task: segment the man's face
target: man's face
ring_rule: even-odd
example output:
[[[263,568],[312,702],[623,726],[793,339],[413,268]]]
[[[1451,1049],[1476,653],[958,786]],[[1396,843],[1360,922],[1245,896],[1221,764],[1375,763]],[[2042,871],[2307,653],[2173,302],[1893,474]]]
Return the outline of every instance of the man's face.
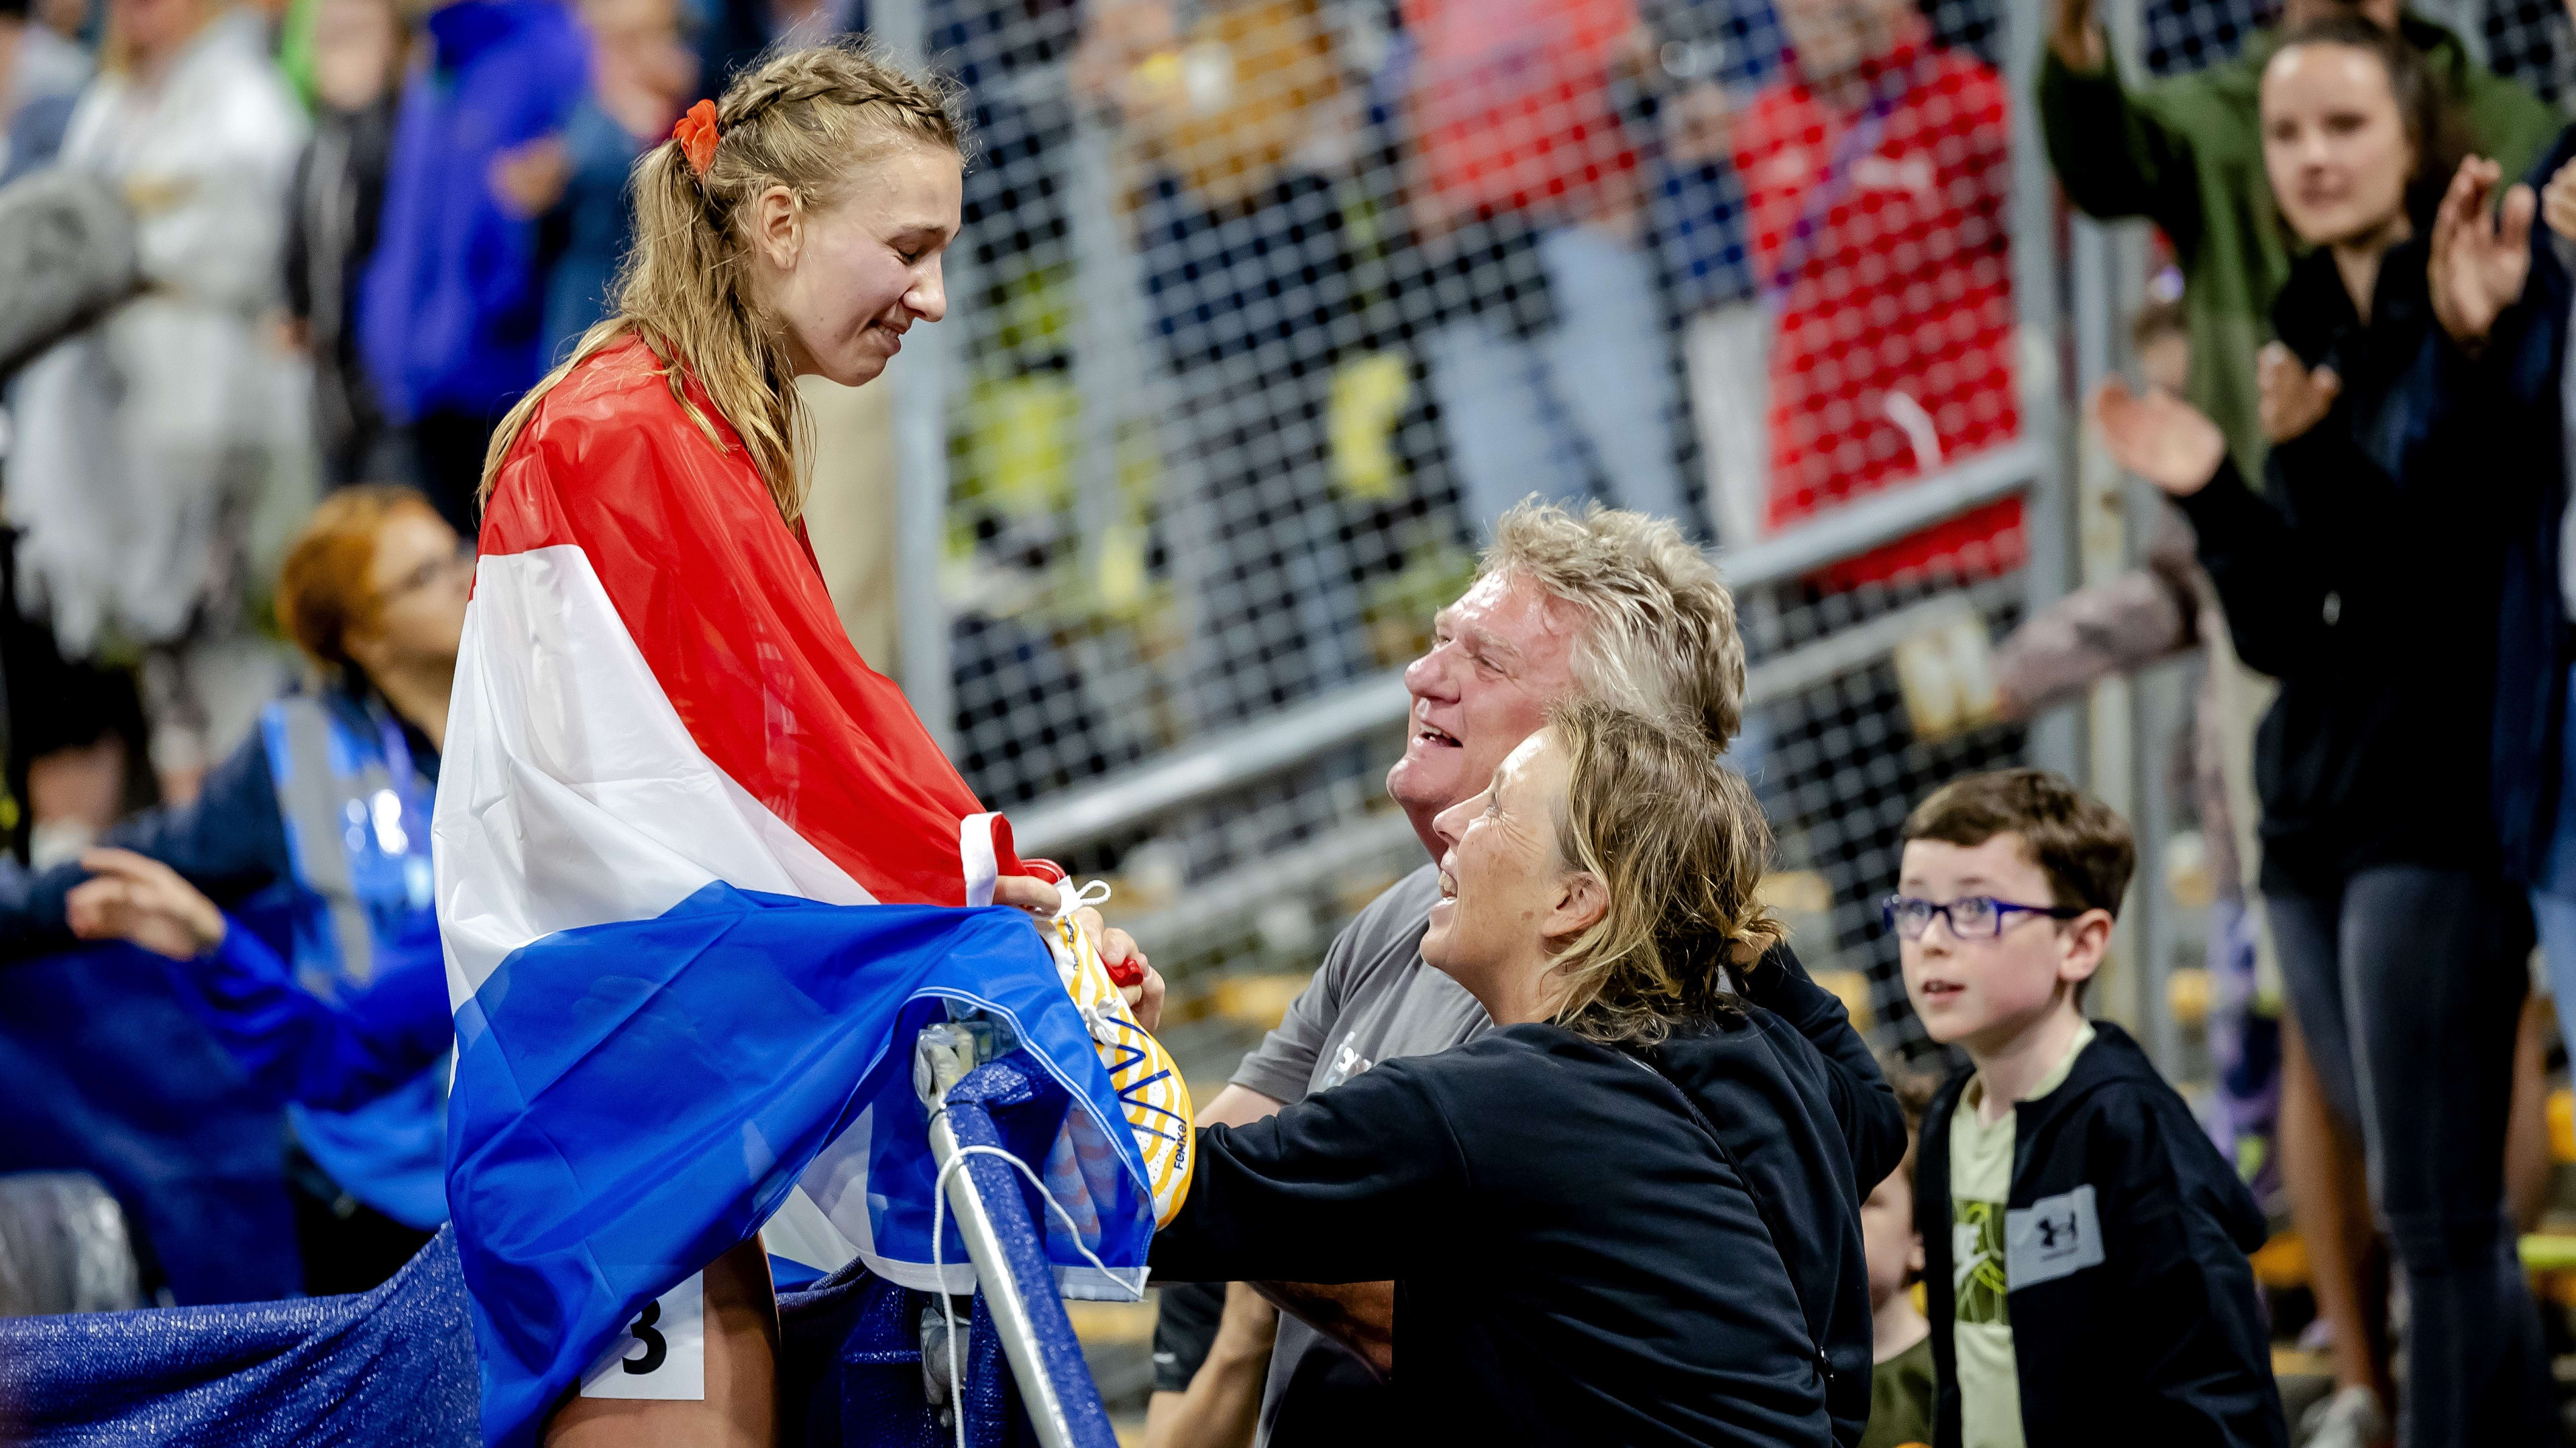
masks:
[[[2104,912],[2062,923],[2039,916],[2007,912],[2002,934],[1989,938],[1959,939],[1947,917],[1935,916],[1918,941],[1899,940],[1902,974],[1910,1002],[1934,1041],[1965,1046],[1974,1055],[2010,1043],[2054,1006],[2059,992],[2092,975],[2108,930]],[[1918,838],[1904,845],[1899,893],[1943,904],[1972,895],[2041,908],[2054,904],[2049,882],[2018,834],[2006,831],[1972,847]]]
[[[1390,771],[1386,786],[1435,855],[1441,851],[1429,823],[1442,811],[1482,791],[1511,750],[1543,726],[1547,708],[1574,690],[1571,660],[1577,625],[1572,610],[1530,583],[1501,574],[1487,574],[1437,617],[1434,647],[1407,667],[1405,681],[1413,702],[1406,752]]]
[[[166,56],[191,37],[203,23],[209,10],[202,0],[110,0],[111,19],[128,44],[145,56]]]

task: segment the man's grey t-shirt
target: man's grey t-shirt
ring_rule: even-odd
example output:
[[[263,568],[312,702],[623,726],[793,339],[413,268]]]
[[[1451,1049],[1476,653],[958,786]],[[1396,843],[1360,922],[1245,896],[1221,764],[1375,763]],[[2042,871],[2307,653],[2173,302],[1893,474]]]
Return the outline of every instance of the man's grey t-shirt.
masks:
[[[1335,938],[1319,970],[1276,1029],[1240,1063],[1230,1082],[1289,1104],[1339,1084],[1387,1059],[1436,1053],[1481,1036],[1492,1024],[1482,1006],[1449,976],[1422,963],[1419,952],[1429,910],[1439,897],[1437,867],[1427,864],[1381,894]],[[1265,1392],[1260,1442],[1274,1448],[1326,1441],[1348,1448],[1377,1434],[1385,1419],[1378,1389],[1349,1355],[1294,1318],[1282,1315]]]

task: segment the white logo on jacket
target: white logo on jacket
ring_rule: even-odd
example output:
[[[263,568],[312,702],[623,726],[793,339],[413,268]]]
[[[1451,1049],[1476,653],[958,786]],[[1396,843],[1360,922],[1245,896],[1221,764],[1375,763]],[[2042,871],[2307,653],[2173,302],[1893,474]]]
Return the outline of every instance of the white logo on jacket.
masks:
[[[2086,1184],[2062,1194],[2037,1200],[2027,1209],[2009,1210],[2006,1215],[2007,1280],[2012,1291],[2037,1285],[2101,1264],[2105,1259],[2093,1185]]]

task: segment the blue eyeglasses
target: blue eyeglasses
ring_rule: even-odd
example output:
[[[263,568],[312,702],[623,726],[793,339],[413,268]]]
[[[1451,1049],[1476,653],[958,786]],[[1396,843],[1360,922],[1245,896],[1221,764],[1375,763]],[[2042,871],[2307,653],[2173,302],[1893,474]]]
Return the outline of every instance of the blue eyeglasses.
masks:
[[[1986,896],[1969,896],[1943,903],[1902,895],[1890,895],[1882,900],[1883,920],[1905,941],[1920,941],[1936,915],[1946,919],[1951,934],[1959,940],[1999,938],[2016,914],[2035,915],[2061,921],[2077,918],[2087,911],[2075,907],[2023,905]]]

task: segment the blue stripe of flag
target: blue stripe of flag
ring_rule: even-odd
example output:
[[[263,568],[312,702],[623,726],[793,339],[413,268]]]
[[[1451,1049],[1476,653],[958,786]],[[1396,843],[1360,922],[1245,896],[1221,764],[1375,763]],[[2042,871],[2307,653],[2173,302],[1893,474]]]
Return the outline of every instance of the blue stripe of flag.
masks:
[[[926,1261],[932,1180],[924,1112],[911,1092],[909,1043],[921,1025],[946,1016],[945,998],[977,1004],[1012,1020],[1024,1043],[1104,1123],[1128,1168],[1104,1213],[1101,1257],[1115,1268],[1142,1264],[1152,1225],[1141,1166],[1111,1086],[1041,937],[1016,910],[836,905],[737,890],[718,881],[656,918],[554,933],[510,954],[457,1014],[459,1062],[449,1107],[449,1196],[475,1319],[487,1443],[534,1444],[545,1413],[640,1308],[759,1228],[821,1149],[874,1105],[867,1194],[876,1205],[877,1251]],[[1069,1245],[1051,1244],[1060,1266],[1081,1260]],[[952,1231],[945,1260],[964,1260]]]

